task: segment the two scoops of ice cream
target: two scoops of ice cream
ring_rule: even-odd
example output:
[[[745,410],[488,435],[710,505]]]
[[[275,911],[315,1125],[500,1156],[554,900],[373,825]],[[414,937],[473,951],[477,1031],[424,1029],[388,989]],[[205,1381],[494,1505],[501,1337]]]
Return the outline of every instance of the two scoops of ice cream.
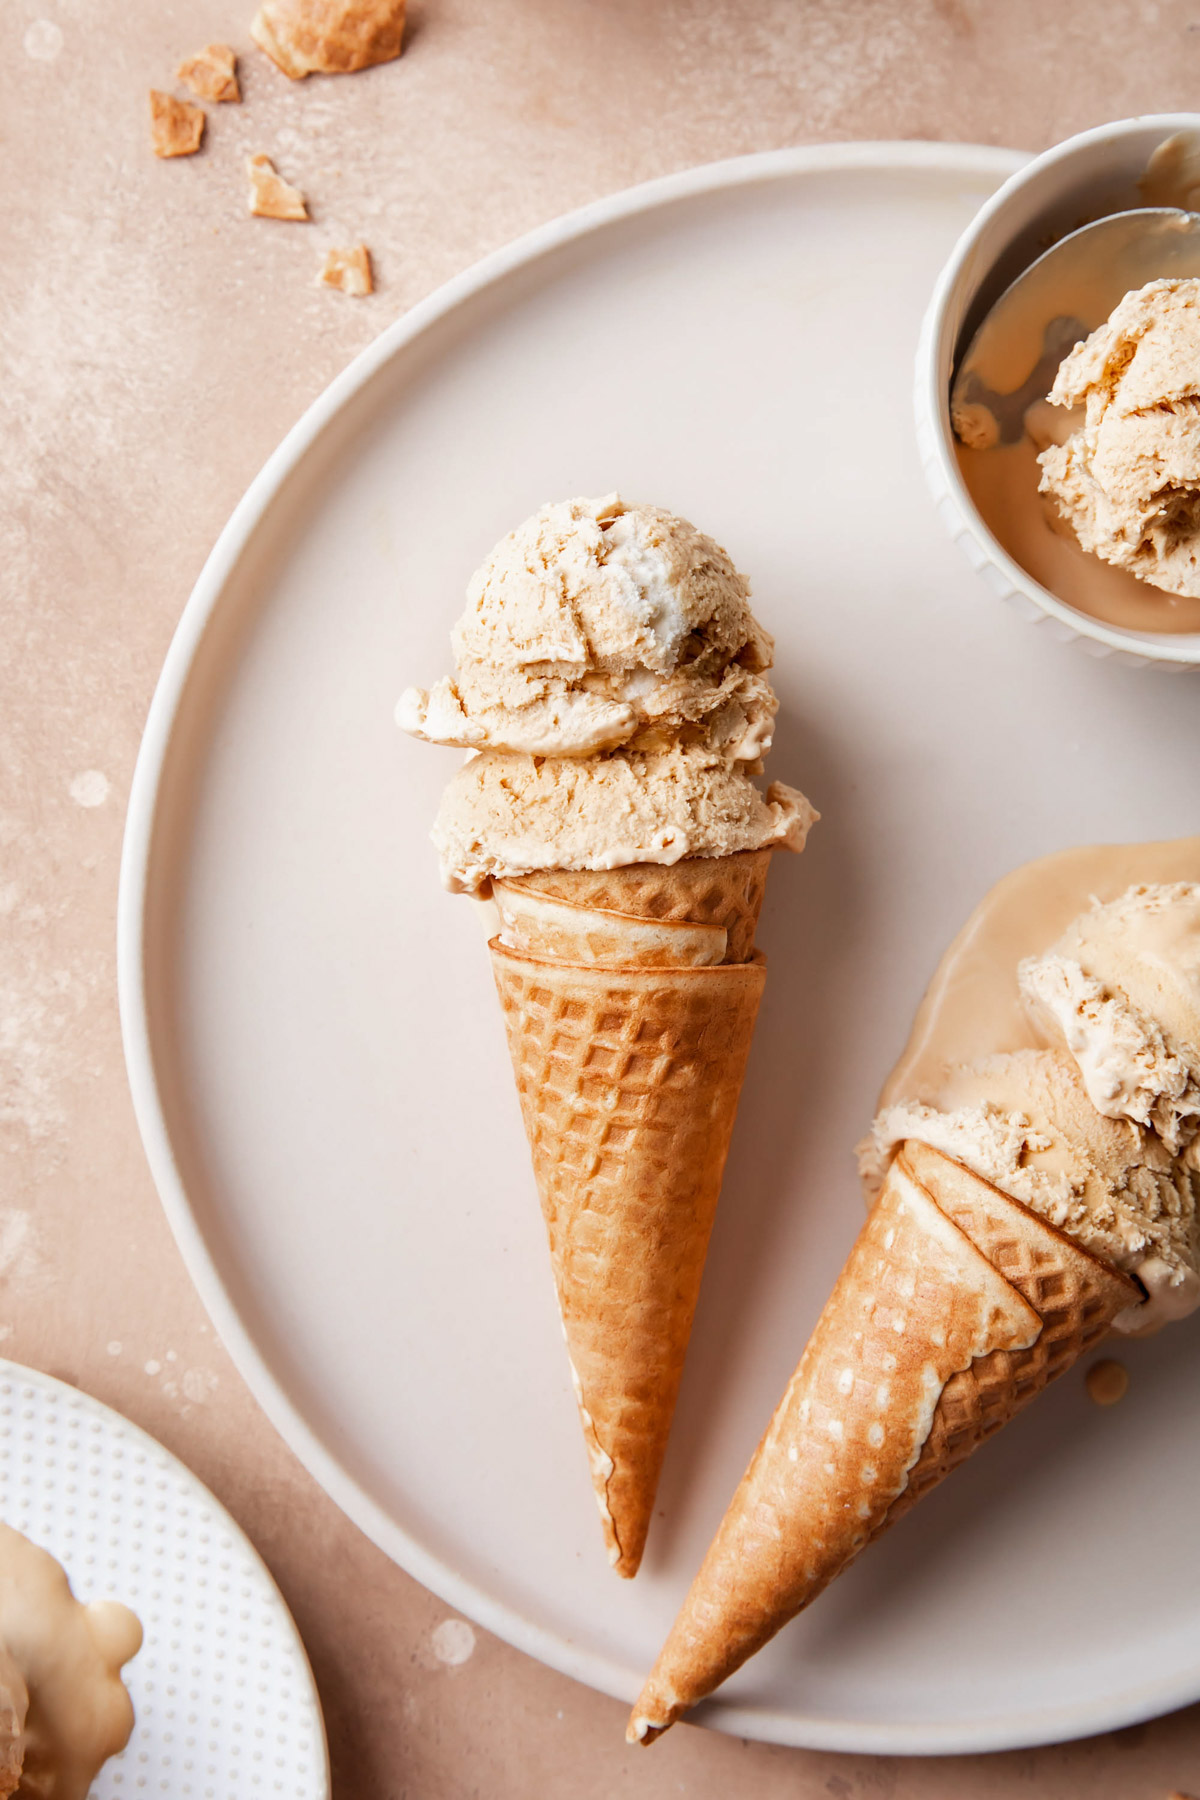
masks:
[[[717,857],[779,845],[800,850],[815,814],[801,794],[777,782],[763,795],[753,780],[771,746],[777,702],[767,678],[774,645],[750,612],[748,583],[717,544],[684,520],[652,506],[629,506],[613,495],[546,506],[497,545],[469,584],[466,611],[451,634],[457,672],[428,691],[408,689],[396,709],[399,724],[420,738],[474,752],[446,790],[433,833],[445,882],[454,891],[477,892],[492,878],[520,876],[546,869],[593,870]]]

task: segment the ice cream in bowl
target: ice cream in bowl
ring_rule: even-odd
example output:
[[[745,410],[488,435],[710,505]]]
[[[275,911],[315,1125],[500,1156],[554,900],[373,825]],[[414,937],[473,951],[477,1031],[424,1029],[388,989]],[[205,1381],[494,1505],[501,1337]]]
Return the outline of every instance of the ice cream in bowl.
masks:
[[[918,354],[916,405],[922,461],[943,518],[989,586],[1033,619],[1097,654],[1179,668],[1200,664],[1200,211],[1200,115],[1171,115],[1119,122],[1081,135],[1034,159],[995,194],[960,241],[934,293]]]

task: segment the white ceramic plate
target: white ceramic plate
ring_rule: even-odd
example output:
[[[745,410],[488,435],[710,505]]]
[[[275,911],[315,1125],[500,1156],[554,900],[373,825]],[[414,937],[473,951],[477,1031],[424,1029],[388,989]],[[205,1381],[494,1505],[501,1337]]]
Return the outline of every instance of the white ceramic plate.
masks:
[[[822,1304],[862,1216],[851,1154],[937,956],[985,887],[1019,861],[1070,843],[1195,831],[1193,691],[1086,660],[1030,631],[976,582],[934,517],[911,441],[912,358],[923,304],[956,235],[1018,157],[999,150],[908,144],[794,150],[688,173],[597,205],[492,258],[401,320],[344,374],[285,441],[230,522],[190,602],[155,699],[132,795],[121,901],[120,977],[131,1081],[151,1164],[192,1273],[254,1392],[319,1480],[374,1540],[446,1600],[530,1653],[614,1695],[632,1699]],[[496,538],[548,498],[618,488],[689,515],[732,551],[776,640],[781,719],[770,772],[807,789],[825,816],[805,856],[775,868],[761,935],[771,968],[648,1554],[634,1584],[614,1580],[603,1553],[498,1009],[474,909],[441,893],[426,832],[456,755],[402,739],[391,719],[400,688],[442,674],[467,577]],[[904,1522],[697,1716],[741,1735],[840,1749],[925,1752],[1028,1744],[1124,1723],[1200,1696],[1200,1577],[1192,1501],[1200,1481],[1200,1325],[1131,1350],[1131,1398],[1101,1413],[1071,1377]]]
[[[0,1511],[5,1521],[58,1558],[81,1601],[116,1599],[134,1608],[143,1623],[144,1645],[124,1673],[136,1710],[135,1730],[125,1751],[106,1765],[91,1789],[92,1800],[133,1800],[133,1795],[168,1794],[175,1800],[328,1800],[329,1781],[324,1729],[315,1686],[295,1625],[267,1569],[235,1523],[198,1479],[152,1438],[93,1398],[36,1371],[0,1359]]]

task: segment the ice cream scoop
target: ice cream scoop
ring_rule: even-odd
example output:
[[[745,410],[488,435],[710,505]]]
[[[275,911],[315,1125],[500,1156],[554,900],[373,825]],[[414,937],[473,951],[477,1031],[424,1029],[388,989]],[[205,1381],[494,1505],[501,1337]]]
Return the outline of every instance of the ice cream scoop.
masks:
[[[777,701],[761,673],[770,666],[774,645],[750,612],[748,584],[722,549],[690,523],[656,507],[628,505],[615,495],[546,505],[496,546],[469,583],[467,609],[452,634],[457,673],[428,692],[409,688],[400,700],[397,717],[403,728],[432,742],[553,757],[584,757],[625,744],[654,749],[678,741],[709,743],[732,762],[757,763],[770,747]]]
[[[1040,454],[1040,491],[1048,496],[1085,551],[1167,593],[1200,598],[1200,279],[1156,280],[1124,296],[1103,325],[1073,349],[1060,366],[1048,399],[1055,407],[1068,409],[1077,425],[1062,443],[1049,443]]]
[[[1037,1024],[1050,1040],[1064,1044],[1078,1063],[1092,1106],[1105,1116],[1153,1127],[1171,1153],[1184,1151],[1200,1131],[1200,883],[1136,885],[1115,900],[1081,914],[1047,955],[1024,959],[1019,968],[1020,989]]]
[[[467,761],[447,787],[432,833],[446,884],[454,891],[478,892],[491,878],[517,876],[548,867],[597,870],[647,862],[670,864],[693,856],[718,857],[773,846],[800,851],[817,815],[802,795],[780,783],[772,783],[764,795],[742,768],[707,749],[678,747],[655,753],[626,752],[595,759],[553,758],[489,751]]]

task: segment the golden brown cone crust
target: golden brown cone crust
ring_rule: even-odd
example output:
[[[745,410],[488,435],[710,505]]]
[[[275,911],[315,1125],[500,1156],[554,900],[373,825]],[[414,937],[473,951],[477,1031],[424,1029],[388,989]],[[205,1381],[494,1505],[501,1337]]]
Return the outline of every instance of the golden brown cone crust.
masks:
[[[492,880],[492,896],[501,920],[501,940],[507,948],[551,960],[614,967],[630,966],[671,968],[719,965],[728,960],[728,932],[722,927],[685,921],[632,918],[625,914],[580,906],[547,896],[516,881]]]
[[[869,1541],[921,1496],[1095,1340],[1136,1292],[1133,1284],[1014,1201],[926,1147],[914,1159],[922,1178],[915,1181],[908,1145],[893,1166],[771,1424],[738,1490],[629,1722],[630,1741],[650,1741],[721,1682],[829,1584]],[[935,1221],[950,1230],[967,1255],[948,1254]]]
[[[150,89],[152,147],[155,155],[161,159],[193,155],[200,149],[206,125],[206,114],[202,108],[158,90]]]
[[[212,44],[184,61],[177,70],[177,78],[190,88],[200,98],[216,103],[234,103],[240,101],[241,95],[236,70],[236,55],[230,46],[223,44]]]
[[[519,884],[572,905],[641,918],[719,926],[728,932],[727,962],[750,961],[772,853],[769,848],[717,858],[690,858],[671,865],[640,864],[606,871],[546,870],[521,877]]]
[[[620,1575],[632,1576],[640,1561],[677,1393],[764,975],[762,962],[680,970],[593,968],[540,961],[508,952],[493,939],[491,955],[545,1219],[564,1329],[611,1560]]]
[[[309,218],[305,196],[281,177],[269,157],[261,152],[246,159],[246,171],[250,181],[248,200],[250,213],[256,216],[284,221],[307,222]]]
[[[1141,1290],[1131,1278],[1093,1254],[967,1169],[925,1144],[910,1142],[900,1151],[903,1165],[1039,1314],[1044,1324],[1035,1343],[1022,1351],[997,1350],[951,1378],[944,1388],[927,1441],[902,1493],[890,1510],[884,1527],[895,1521],[1105,1335],[1116,1315],[1141,1297]]]
[[[609,1557],[618,1573],[629,1578],[639,1566],[675,1403],[765,972],[762,958],[705,967],[589,966],[511,951],[494,939],[490,948],[546,1225],[564,1329]],[[639,867],[605,874],[606,936],[623,901],[631,920],[631,958],[641,941],[636,920],[664,918],[664,882],[679,871],[689,897],[717,880],[711,861],[701,883],[685,862],[641,880]],[[745,914],[747,885],[758,872],[730,869],[725,911],[738,924]]]

